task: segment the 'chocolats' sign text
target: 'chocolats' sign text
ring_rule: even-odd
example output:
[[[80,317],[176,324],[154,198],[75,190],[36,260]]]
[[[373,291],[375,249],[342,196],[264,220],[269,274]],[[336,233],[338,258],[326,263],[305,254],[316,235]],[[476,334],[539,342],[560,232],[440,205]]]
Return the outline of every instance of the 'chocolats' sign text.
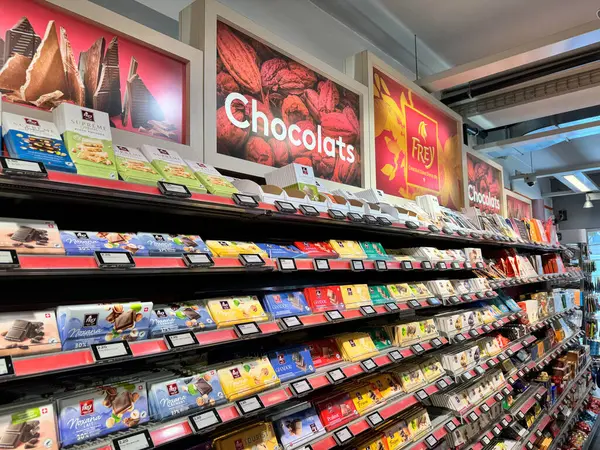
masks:
[[[275,168],[294,163],[312,166],[316,177],[357,186],[361,186],[361,127],[359,122],[360,100],[356,93],[338,84],[309,68],[222,22],[217,21],[217,75],[216,79],[217,111],[217,153]]]
[[[477,157],[469,152],[466,153],[467,165],[467,198],[469,206],[474,206],[485,212],[494,213],[502,213],[502,171],[491,164]]]

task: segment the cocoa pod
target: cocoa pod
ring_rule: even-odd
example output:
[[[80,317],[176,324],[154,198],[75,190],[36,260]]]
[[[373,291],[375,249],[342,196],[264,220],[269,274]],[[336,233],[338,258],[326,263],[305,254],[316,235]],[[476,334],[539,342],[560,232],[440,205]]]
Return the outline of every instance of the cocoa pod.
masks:
[[[284,69],[287,69],[287,62],[284,60],[279,58],[276,58],[265,61],[262,65],[260,69],[262,86],[265,88],[270,89],[278,85],[279,81],[279,72]]]
[[[344,116],[345,114],[352,127],[353,127],[356,134],[356,139],[357,141],[360,135],[360,125],[354,109],[355,108],[349,107],[351,106],[346,106],[343,110]]]
[[[292,160],[302,157],[307,157],[312,160],[311,155],[312,151],[306,148],[302,142],[297,146],[290,142],[289,144],[290,152],[290,156]],[[314,125],[311,121],[307,120],[303,120],[295,123],[300,128],[299,137],[301,141],[303,132],[308,129],[315,133],[316,138],[316,129]]]
[[[295,95],[288,95],[283,101],[281,109],[281,117],[284,122],[287,126],[307,119],[309,115],[308,109],[300,97]]]
[[[216,67],[217,69],[217,73],[222,72],[224,68],[221,58],[218,55],[217,57]]]
[[[292,162],[299,164],[307,166],[312,166],[312,160],[310,157],[306,156],[302,156],[302,157],[297,158]]]
[[[330,179],[334,172],[336,164],[336,156],[327,156],[323,150],[320,154],[318,151],[312,151],[312,164],[314,171],[316,177]]]
[[[247,140],[250,132],[250,127],[243,129],[237,127],[228,120],[224,106],[217,110],[217,144],[218,152],[222,154],[226,154],[234,156],[240,156],[240,152]],[[248,119],[245,113],[244,105],[240,101],[232,103],[232,115],[237,119],[241,121]]]
[[[245,146],[245,160],[255,162],[263,165],[272,166],[274,165],[274,159],[273,152],[270,145],[262,138],[257,136],[251,136],[248,140]]]
[[[334,112],[339,102],[340,97],[339,92],[335,84],[330,79],[319,84],[319,111],[322,113],[327,113]]]
[[[269,138],[268,143],[273,151],[274,159],[274,167],[282,167],[290,163],[290,153],[288,145],[285,141],[280,141],[274,138]]]
[[[320,121],[319,100],[319,94],[315,90],[311,89],[306,89],[304,93],[305,103],[308,108],[311,115],[316,121]]]
[[[223,106],[226,96],[233,92],[239,92],[240,89],[239,86],[232,76],[226,72],[219,72],[216,79],[217,101],[219,106]]]
[[[218,20],[217,25],[217,50],[223,64],[229,73],[242,88],[251,93],[258,94],[261,90],[261,77],[259,68],[257,62],[257,56],[255,50],[235,33],[232,28]]]
[[[260,61],[266,61],[273,58],[277,57],[277,52],[261,42],[255,39],[251,39],[250,42],[251,45],[254,49],[257,54]]]
[[[294,72],[286,68],[279,71],[278,76],[278,81],[277,85],[272,88],[274,89],[288,94],[299,95],[303,93],[304,87],[304,83],[302,79]]]
[[[317,77],[314,71],[299,63],[295,61],[289,61],[288,66],[289,70],[295,73],[302,81],[305,89],[313,87],[317,81]]]
[[[355,109],[355,113],[358,108],[359,104],[359,98],[357,94],[347,89],[343,88],[340,97],[340,102],[342,106],[349,106]]]
[[[359,149],[355,147],[355,160],[352,164],[347,161],[342,161],[340,157],[337,159],[333,175],[331,179],[332,181],[351,185],[360,186],[361,166]]]
[[[357,133],[352,123],[351,123],[346,114],[339,112],[333,112],[321,115],[321,124],[323,135],[335,139],[341,136],[345,144],[352,144],[356,141]]]
[[[248,95],[243,96],[249,101],[245,106],[245,115],[249,121],[252,121],[252,101],[256,100],[257,106],[257,110],[265,114],[267,117],[269,124],[271,123],[274,117],[271,111],[265,104],[260,101]],[[264,121],[261,119],[257,119],[257,134],[261,134],[264,135]]]

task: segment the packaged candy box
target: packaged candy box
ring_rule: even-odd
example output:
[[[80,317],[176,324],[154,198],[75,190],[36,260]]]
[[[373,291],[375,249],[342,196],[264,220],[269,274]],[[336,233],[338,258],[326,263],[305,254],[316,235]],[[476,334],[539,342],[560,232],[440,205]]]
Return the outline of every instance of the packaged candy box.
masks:
[[[293,245],[281,245],[266,243],[257,243],[256,245],[267,254],[269,258],[301,258],[305,256],[303,252],[302,252]]]
[[[57,317],[59,332],[64,350],[88,347],[92,344],[109,342],[115,340],[124,340],[131,341],[147,339],[153,303],[149,302],[136,302],[134,303],[121,303],[86,305],[58,306],[57,311]]]
[[[213,450],[281,450],[271,422],[259,422],[219,437],[213,441]]]
[[[340,310],[345,310],[346,308],[342,298],[341,291],[339,286],[322,286],[320,287],[313,287],[305,288],[304,291],[305,296],[308,301],[313,313],[322,312],[335,309]]]
[[[327,431],[337,428],[359,416],[353,401],[347,392],[340,392],[321,398],[315,401],[315,405],[322,423],[325,427]]]
[[[154,305],[150,321],[150,328],[149,332],[151,338],[161,336],[167,333],[182,331],[188,331],[209,330],[217,327],[205,305],[201,302],[186,302],[184,303],[174,303],[167,305]]]
[[[137,238],[144,247],[150,256],[177,256],[186,253],[206,253],[211,254],[211,252],[200,236],[194,235],[180,235],[170,234],[148,233],[138,233]]]
[[[7,449],[16,449],[21,450],[25,449],[36,450],[58,450],[60,445],[57,436],[57,428],[56,415],[54,403],[48,403],[37,406],[33,406],[26,409],[21,408],[8,411],[0,415],[0,448]]]
[[[338,258],[339,256],[337,252],[335,252],[330,244],[326,242],[309,242],[295,241],[294,244],[296,248],[297,248],[309,258]]]
[[[65,252],[60,236],[59,230],[55,223],[51,221],[23,220],[22,219],[0,218],[0,249],[10,249],[15,250],[20,254],[64,254]]]
[[[201,193],[207,193],[206,189],[196,177],[186,162],[176,151],[152,146],[144,144],[141,148],[141,152],[156,170],[166,181],[187,186],[191,191]]]
[[[342,357],[335,339],[331,338],[313,341],[307,343],[315,368],[317,368],[342,361]]]
[[[83,442],[114,432],[130,428],[149,420],[148,402],[145,382],[137,383],[122,383],[104,386],[84,391],[73,395],[72,393],[57,399],[58,415],[58,428],[62,447]]]
[[[125,181],[152,186],[157,186],[157,182],[163,179],[163,176],[159,174],[157,170],[153,167],[140,150],[136,148],[118,145],[114,145],[114,151],[116,159],[118,175]]]
[[[284,450],[291,450],[300,447],[304,444],[324,434],[325,430],[317,413],[313,406],[304,410],[283,417],[275,420],[274,424],[275,430]]]
[[[278,384],[279,380],[267,356],[254,360],[245,360],[218,370],[219,379],[224,393],[228,401],[233,401],[255,394]]]
[[[285,382],[295,378],[301,377],[315,372],[315,369],[308,346],[296,346],[285,349],[281,349],[268,354],[272,366],[281,382]]]
[[[274,318],[278,318],[296,315],[306,315],[311,313],[311,309],[308,305],[303,293],[299,291],[294,291],[292,292],[284,292],[265,295],[263,304],[268,313],[272,314]]]
[[[0,314],[0,356],[32,354],[49,352],[60,351],[61,345],[55,314],[53,310],[46,310],[48,311],[8,313]]]
[[[135,233],[104,232],[84,231],[61,231],[60,236],[64,246],[67,255],[94,255],[95,251],[111,252],[122,251],[129,251],[132,255],[141,256],[148,256],[147,249]]]
[[[256,296],[245,296],[241,297],[226,297],[206,300],[207,308],[212,318],[216,322],[218,328],[226,327],[241,323],[267,321],[268,317],[264,310],[260,302]]]

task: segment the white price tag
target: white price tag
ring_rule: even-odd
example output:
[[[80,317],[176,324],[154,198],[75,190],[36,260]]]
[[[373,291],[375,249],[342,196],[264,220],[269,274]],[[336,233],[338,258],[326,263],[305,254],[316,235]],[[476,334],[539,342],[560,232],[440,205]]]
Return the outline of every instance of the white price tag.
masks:
[[[0,264],[12,264],[13,260],[11,253],[8,251],[0,251]]]
[[[210,267],[214,265],[214,261],[212,260],[211,256],[206,253],[185,253],[183,257],[184,258],[184,262],[187,266],[191,268],[198,267]]]
[[[441,379],[443,380],[439,380],[436,384],[438,388],[439,389],[444,389],[449,386],[448,385],[445,380]]]
[[[425,442],[429,448],[433,448],[437,445],[438,441],[433,435],[429,435],[429,436],[425,438]]]
[[[240,254],[239,257],[243,265],[248,266],[261,266],[265,264],[265,262],[260,255],[256,254]]]
[[[340,311],[335,310],[325,311],[326,317],[329,321],[333,321],[340,320],[344,318]]]
[[[480,408],[482,411],[486,412],[486,413],[490,411],[490,409],[487,404],[486,405],[485,403],[481,405]]]
[[[329,263],[327,259],[314,259],[313,262],[315,270],[320,271],[326,271],[330,270],[330,268]]]
[[[314,389],[312,387],[311,385],[307,379],[303,379],[298,381],[291,383],[291,386],[293,390],[296,395],[300,395],[310,391]]]
[[[185,193],[187,192],[184,186],[183,185],[167,183],[164,183],[165,188],[170,191],[172,192],[179,193]]]
[[[195,431],[199,432],[216,425],[222,422],[222,421],[218,413],[214,408],[210,410],[206,411],[190,416],[190,422]]]
[[[403,359],[403,355],[397,350],[396,350],[389,352],[388,355],[393,361],[398,361]]]
[[[378,367],[376,362],[371,358],[361,361],[362,368],[363,367],[366,371],[370,371]]]
[[[239,336],[241,337],[250,336],[258,334],[261,334],[262,332],[258,326],[255,322],[249,322],[251,323],[237,324],[236,323],[235,328],[237,331]]]
[[[384,420],[381,415],[377,412],[374,413],[367,416],[367,419],[371,426],[371,427],[375,427],[379,424],[384,421]]]
[[[488,445],[491,441],[490,440],[487,436],[483,436],[481,440],[481,441],[484,445]]]
[[[411,346],[411,351],[412,349],[413,353],[418,355],[419,354],[423,353],[425,350],[420,344],[416,344]]]
[[[352,260],[351,263],[351,267],[353,271],[363,271],[365,270],[364,263],[362,260]]]
[[[366,316],[373,315],[377,314],[376,310],[371,306],[370,305],[366,305],[361,307],[361,313]]]
[[[353,439],[354,436],[347,426],[341,429],[341,430],[334,432],[334,435],[335,439],[338,443],[340,445],[352,439]]]
[[[0,376],[10,375],[14,374],[14,370],[11,356],[3,356],[5,357],[0,357]]]
[[[116,358],[120,357],[131,356],[132,354],[128,344],[125,340],[121,342],[110,343],[104,344],[92,344],[92,350],[96,360],[97,361]]]
[[[303,326],[303,324],[300,319],[296,316],[288,316],[290,317],[285,317],[281,319],[286,327],[287,328],[294,328]]]
[[[474,422],[475,421],[477,421],[479,417],[475,412],[471,412],[468,417],[469,417],[470,420]]]
[[[106,264],[128,264],[130,261],[128,257],[127,253],[119,252],[100,252],[103,260]]]
[[[20,170],[32,172],[42,172],[40,165],[36,162],[7,158],[6,163],[7,168],[15,170]]]
[[[377,271],[387,271],[388,269],[386,261],[382,260],[376,260],[375,263],[375,267]]]
[[[292,258],[278,258],[278,263],[280,271],[293,271],[297,270],[295,260]]]
[[[114,439],[113,444],[116,450],[143,450],[148,449],[153,447],[154,445],[148,431],[146,429],[145,431],[127,436],[122,438]]]
[[[449,422],[447,422],[444,426],[447,431],[450,432],[454,431],[457,427],[455,423],[451,421]]]
[[[327,372],[327,374],[331,382],[335,383],[340,381],[346,378],[346,376],[342,370],[338,368]]]
[[[165,339],[169,347],[173,349],[193,345],[197,345],[198,341],[196,337],[192,331],[186,331],[188,332],[176,333],[165,335]]]
[[[237,404],[241,412],[245,415],[256,411],[264,408],[263,404],[258,396],[254,396],[247,399],[237,401]]]
[[[390,312],[394,312],[399,310],[399,308],[397,304],[392,302],[389,302],[385,304],[386,309]]]

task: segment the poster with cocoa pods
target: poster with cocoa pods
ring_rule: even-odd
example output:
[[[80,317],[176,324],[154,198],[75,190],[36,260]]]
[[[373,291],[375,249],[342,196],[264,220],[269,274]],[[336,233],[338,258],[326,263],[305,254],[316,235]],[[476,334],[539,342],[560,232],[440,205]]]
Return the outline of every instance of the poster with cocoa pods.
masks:
[[[532,203],[530,199],[526,197],[519,194],[513,192],[507,189],[504,189],[505,197],[506,201],[507,213],[506,217],[510,218],[523,219],[532,219]]]
[[[482,211],[488,213],[492,213],[503,214],[503,173],[500,166],[490,161],[485,160],[468,151],[466,152],[467,172],[467,190],[468,206],[477,207]]]
[[[218,19],[216,41],[217,51],[216,78],[217,110],[216,115],[217,153],[275,168],[279,168],[294,162],[313,166],[316,177],[349,185],[359,186],[363,184],[361,165],[362,161],[360,111],[360,95]]]
[[[4,101],[49,111],[61,103],[68,102],[109,113],[112,127],[185,144],[186,63],[87,21],[38,0],[0,0],[0,91]]]
[[[373,107],[374,121],[373,132],[375,151],[375,177],[376,187],[389,195],[412,199],[419,195],[432,194],[438,196],[440,205],[459,210],[463,205],[462,162],[462,146],[460,136],[461,122],[435,104],[424,95],[416,94],[415,89],[408,87],[411,83],[399,75],[392,77],[374,64],[368,76],[372,77],[369,82],[373,90]]]

